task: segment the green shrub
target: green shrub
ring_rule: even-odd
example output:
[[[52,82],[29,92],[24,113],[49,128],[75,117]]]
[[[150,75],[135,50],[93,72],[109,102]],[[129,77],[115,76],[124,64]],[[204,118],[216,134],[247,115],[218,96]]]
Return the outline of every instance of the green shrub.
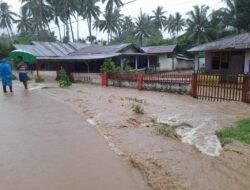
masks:
[[[12,78],[12,80],[17,80],[17,78],[13,73]]]
[[[132,109],[133,111],[134,112],[138,114],[144,114],[144,109],[139,105],[133,105]]]
[[[36,83],[43,83],[45,81],[42,77],[38,76],[35,80]]]
[[[161,122],[157,128],[157,131],[159,135],[170,137],[175,137],[177,138],[178,136],[175,130],[175,128],[167,124],[162,123]]]
[[[72,84],[69,77],[68,76],[64,68],[63,67],[60,71],[59,76],[59,86],[63,88],[66,88],[72,85]]]
[[[106,59],[102,65],[100,69],[101,72],[114,72],[119,71],[119,67],[117,67],[113,61],[111,60],[113,59]]]

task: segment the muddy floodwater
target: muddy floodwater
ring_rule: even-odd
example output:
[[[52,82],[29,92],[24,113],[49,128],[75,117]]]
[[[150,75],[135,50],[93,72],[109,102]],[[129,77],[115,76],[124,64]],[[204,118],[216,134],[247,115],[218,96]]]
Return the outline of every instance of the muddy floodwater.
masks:
[[[115,88],[111,87],[103,88],[99,86],[83,84],[75,84],[69,89],[60,89],[56,88],[43,90],[50,98],[54,98],[78,112],[87,117],[87,121],[98,130],[101,135],[105,138],[110,147],[128,163],[142,172],[146,178],[149,185],[154,189],[173,189],[177,190],[181,189],[196,190],[219,190],[223,189],[232,190],[245,190],[250,188],[250,150],[249,146],[236,142],[222,147],[219,141],[215,135],[215,131],[222,128],[234,126],[235,122],[243,118],[250,117],[250,105],[234,102],[225,102],[219,103],[200,101],[189,96],[184,96],[166,93],[132,90],[134,89]],[[166,123],[170,125],[179,126],[175,129],[180,137],[180,139],[165,137],[157,134],[155,128],[150,126],[154,122],[159,122]],[[145,114],[135,114],[132,110],[133,105],[140,105],[144,110]]]
[[[72,107],[45,94],[41,87],[30,84],[30,90],[26,91],[20,85],[14,84],[14,94],[0,94],[0,186],[0,190],[93,190],[115,190],[119,189],[128,190],[149,190],[147,183],[140,172],[126,163],[110,149],[105,140],[91,125],[87,123],[86,118]]]
[[[59,89],[55,83],[45,84],[45,86],[54,87],[50,88],[41,89],[42,86],[32,86],[31,93],[37,94],[30,102],[36,99],[42,109],[50,110],[50,116],[45,118],[48,123],[51,118],[57,119],[62,117],[68,125],[62,128],[56,127],[56,133],[70,133],[73,140],[75,135],[80,138],[77,132],[73,133],[76,127],[77,122],[81,128],[86,128],[85,123],[87,121],[91,127],[91,131],[98,131],[109,146],[109,148],[123,159],[126,166],[131,166],[140,171],[148,185],[153,189],[158,190],[248,190],[250,186],[250,146],[236,142],[227,145],[222,147],[218,139],[215,135],[215,131],[227,127],[234,126],[236,121],[245,118],[250,117],[250,105],[234,102],[226,102],[218,103],[202,101],[187,96],[165,93],[146,91],[139,91],[131,89],[107,87],[103,88],[99,86],[84,84],[75,84],[68,89]],[[154,123],[164,123],[174,127],[179,138],[162,136],[157,133]],[[132,110],[135,105],[138,105],[144,109],[144,114],[136,114]],[[66,116],[64,112],[73,113],[72,117]],[[85,163],[83,159],[77,161],[78,164]],[[43,103],[44,98],[49,101],[47,104]],[[135,179],[140,182],[141,178],[137,176]],[[40,133],[35,135],[40,138]],[[74,124],[71,126],[72,119]],[[81,119],[77,117],[81,115]],[[58,103],[53,104],[54,101]]]

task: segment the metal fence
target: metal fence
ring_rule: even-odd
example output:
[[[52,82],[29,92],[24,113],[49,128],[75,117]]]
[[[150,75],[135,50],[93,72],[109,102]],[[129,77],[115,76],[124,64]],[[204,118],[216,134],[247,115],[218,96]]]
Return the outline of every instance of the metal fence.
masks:
[[[213,101],[232,101],[249,102],[249,75],[245,74],[239,74],[217,73],[210,74],[204,73],[194,73],[192,79],[192,92],[194,97],[204,100]]]

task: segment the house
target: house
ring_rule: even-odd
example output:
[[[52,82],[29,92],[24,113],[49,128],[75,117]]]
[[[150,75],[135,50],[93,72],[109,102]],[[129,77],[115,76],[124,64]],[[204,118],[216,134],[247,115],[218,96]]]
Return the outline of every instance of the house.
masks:
[[[156,69],[156,70],[161,71],[170,71],[178,69],[180,70],[183,69],[193,69],[194,67],[193,60],[188,58],[181,54],[176,54],[177,45],[160,45],[162,46],[157,46],[143,47],[144,52],[151,55],[154,55],[154,62],[157,62]]]
[[[36,66],[38,70],[56,71],[63,67],[70,73],[73,72],[100,72],[101,66],[106,59],[111,59],[119,66],[123,68],[127,65],[131,67],[136,70],[143,69],[152,69],[161,71],[164,70],[174,70],[178,68],[178,59],[175,55],[176,45],[147,47],[141,48],[135,45],[130,43],[126,44],[112,45],[107,46],[93,45],[89,45],[78,43],[64,43],[38,42],[34,41],[31,45],[27,45],[15,44],[13,48],[29,51],[37,57],[37,61]]]
[[[154,61],[157,63],[156,66],[156,70],[160,71],[167,70],[175,70],[176,68],[176,64],[175,55],[176,45],[164,45],[160,46],[157,46],[143,47],[144,52],[151,55],[154,55],[155,59]]]
[[[238,74],[241,73],[249,73],[250,69],[250,33],[244,33],[242,34],[234,35],[223,38],[216,41],[197,46],[187,51],[195,53],[195,69],[197,72],[200,68],[199,57],[200,53],[204,53],[205,57],[205,68],[204,68],[206,72],[225,72]]]

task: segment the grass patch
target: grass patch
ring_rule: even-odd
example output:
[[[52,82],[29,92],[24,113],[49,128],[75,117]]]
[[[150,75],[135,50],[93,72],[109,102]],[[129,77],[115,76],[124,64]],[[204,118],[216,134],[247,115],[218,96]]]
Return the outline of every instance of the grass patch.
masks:
[[[144,114],[144,109],[139,105],[133,105],[132,107],[132,111],[138,114]]]
[[[178,136],[175,130],[175,127],[168,125],[169,124],[160,123],[158,127],[157,126],[157,130],[158,134],[164,136],[169,137],[173,137],[178,138]]]
[[[228,128],[226,128],[222,130],[216,132],[216,134],[223,144],[223,142],[227,142],[231,139],[232,140],[236,140],[250,144],[250,117],[249,119],[245,119],[238,122],[236,127]]]
[[[42,83],[46,81],[41,77],[39,75],[37,78],[36,76],[35,82],[38,83]]]

